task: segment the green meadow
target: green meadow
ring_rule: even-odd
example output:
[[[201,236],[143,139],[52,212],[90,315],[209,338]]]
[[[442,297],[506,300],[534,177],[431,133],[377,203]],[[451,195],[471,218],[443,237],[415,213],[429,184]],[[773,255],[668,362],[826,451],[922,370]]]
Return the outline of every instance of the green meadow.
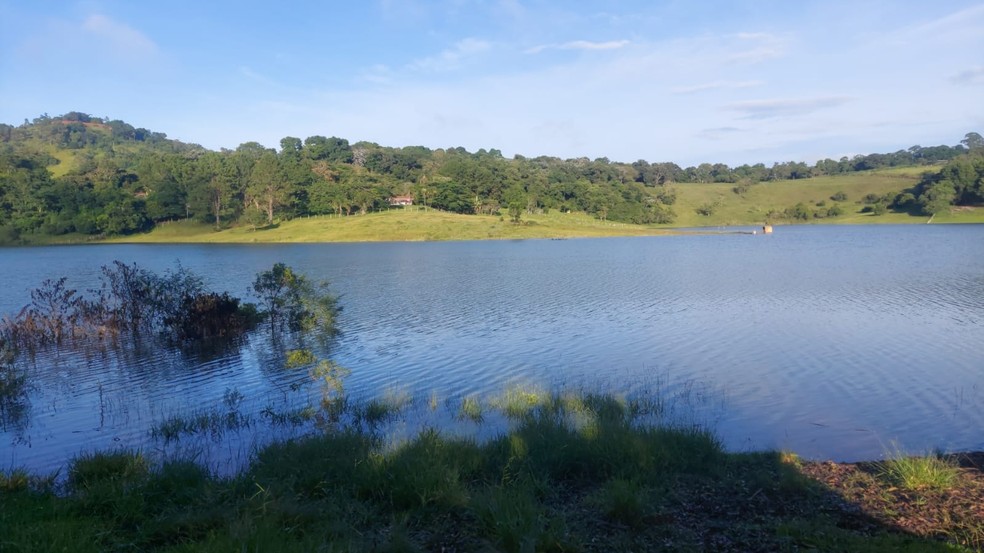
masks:
[[[984,207],[955,207],[948,213],[933,217],[888,211],[879,215],[863,212],[866,196],[893,195],[916,184],[926,167],[909,167],[794,180],[756,183],[738,194],[734,184],[675,184],[676,200],[672,207],[677,217],[672,225],[639,225],[601,220],[583,213],[548,212],[544,214],[523,214],[518,224],[501,215],[463,215],[419,207],[398,208],[382,212],[347,216],[315,216],[282,221],[267,227],[255,228],[242,225],[219,230],[208,224],[187,222],[162,223],[149,233],[112,238],[110,242],[161,243],[254,243],[404,241],[424,241],[635,236],[673,234],[673,228],[736,226],[759,226],[768,220],[779,226],[790,224],[881,224],[984,223]],[[776,218],[770,214],[792,208],[798,203],[818,211],[838,206],[842,214],[806,220]]]
[[[581,213],[567,213],[553,212],[541,215],[525,216],[518,225],[501,216],[465,215],[420,208],[409,207],[374,213],[341,217],[333,216],[316,216],[281,222],[267,228],[235,227],[218,231],[206,224],[180,222],[163,224],[148,234],[114,238],[111,242],[167,243],[199,242],[220,243],[356,242],[379,241],[427,241],[631,236],[667,234],[668,230],[653,227],[602,221]]]

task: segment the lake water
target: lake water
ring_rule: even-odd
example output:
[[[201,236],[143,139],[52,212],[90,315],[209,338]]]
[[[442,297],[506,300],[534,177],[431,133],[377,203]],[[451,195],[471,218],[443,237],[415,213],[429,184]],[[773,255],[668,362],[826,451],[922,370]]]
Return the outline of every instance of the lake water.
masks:
[[[179,263],[204,276],[210,288],[244,297],[255,274],[281,261],[312,277],[329,280],[343,299],[342,335],[330,350],[331,358],[352,371],[345,385],[352,394],[366,396],[400,388],[418,397],[459,398],[469,394],[491,394],[516,384],[548,388],[584,386],[628,393],[658,386],[667,394],[688,400],[696,416],[712,424],[729,449],[788,448],[810,458],[849,460],[878,457],[897,446],[910,451],[984,449],[984,225],[914,226],[779,226],[773,235],[715,234],[672,237],[421,243],[282,245],[110,245],[0,249],[0,312],[13,313],[29,301],[29,291],[45,279],[68,275],[70,285],[84,291],[95,286],[101,266],[119,260],[161,272]],[[244,460],[252,447],[295,431],[260,423],[262,409],[303,405],[312,395],[307,375],[280,369],[278,356],[260,336],[235,353],[212,359],[182,352],[130,351],[124,355],[63,353],[41,357],[29,372],[32,384],[26,412],[0,430],[0,467],[57,468],[78,452],[132,445],[166,454],[178,447],[150,437],[150,429],[169,415],[195,413],[208,406],[232,406],[254,417],[249,425],[227,436],[189,447],[215,462],[224,456]]]

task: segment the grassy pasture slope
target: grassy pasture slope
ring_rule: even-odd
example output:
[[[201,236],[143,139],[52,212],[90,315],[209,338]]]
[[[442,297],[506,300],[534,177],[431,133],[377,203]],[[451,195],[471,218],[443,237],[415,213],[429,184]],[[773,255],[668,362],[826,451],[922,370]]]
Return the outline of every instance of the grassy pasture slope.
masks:
[[[672,206],[678,217],[673,225],[661,227],[636,225],[599,220],[584,214],[551,212],[544,215],[523,215],[523,225],[512,224],[506,217],[492,216],[460,215],[415,207],[347,217],[320,216],[284,221],[271,228],[257,230],[244,226],[216,231],[208,224],[184,222],[163,224],[149,234],[115,238],[115,242],[167,243],[195,242],[236,243],[400,241],[554,238],[650,235],[668,233],[672,227],[708,227],[742,225],[761,225],[770,210],[781,211],[802,202],[813,208],[821,201],[827,206],[840,205],[844,215],[812,221],[827,224],[892,224],[929,222],[929,217],[890,212],[879,216],[859,212],[864,206],[860,199],[869,194],[881,195],[898,192],[915,185],[922,173],[932,169],[927,167],[909,167],[800,180],[757,183],[741,196],[735,193],[732,184],[674,184],[678,201]],[[984,223],[984,208],[955,208],[949,215],[934,217],[933,223]],[[715,206],[710,216],[699,215],[696,208],[707,204]],[[835,202],[829,198],[837,192],[845,192],[847,201]],[[780,221],[776,224],[793,224],[793,221]]]

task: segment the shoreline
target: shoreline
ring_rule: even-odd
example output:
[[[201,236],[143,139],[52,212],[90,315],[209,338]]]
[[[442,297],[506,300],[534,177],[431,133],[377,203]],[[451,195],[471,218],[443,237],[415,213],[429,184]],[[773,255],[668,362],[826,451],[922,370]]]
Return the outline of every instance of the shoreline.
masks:
[[[0,526],[10,529],[3,539],[16,550],[98,551],[123,546],[158,551],[268,550],[308,551],[331,546],[353,551],[518,551],[533,550],[560,551],[660,550],[771,551],[782,549],[849,550],[973,551],[984,545],[984,451],[943,456],[846,463],[807,461],[783,451],[723,452],[711,434],[699,430],[634,427],[609,396],[584,396],[579,403],[549,406],[537,416],[533,411],[516,412],[512,430],[483,444],[425,429],[398,445],[384,446],[371,430],[338,429],[262,447],[242,474],[219,478],[193,460],[174,459],[157,465],[139,452],[125,449],[80,455],[68,467],[63,484],[22,472],[0,472]],[[562,421],[575,412],[594,415],[596,421],[580,428]],[[920,475],[924,462],[934,461],[947,478]]]
[[[763,234],[761,224],[742,222],[732,224],[699,226],[652,226],[600,221],[578,213],[569,224],[555,215],[529,219],[522,224],[503,223],[493,216],[461,215],[433,212],[425,215],[429,220],[407,222],[413,218],[397,212],[382,212],[361,216],[338,217],[328,216],[311,217],[278,223],[272,228],[252,230],[239,226],[216,231],[207,225],[183,222],[170,223],[148,233],[102,238],[72,238],[64,240],[43,240],[18,244],[0,244],[0,247],[73,246],[117,244],[224,244],[389,243],[472,241],[499,240],[559,240],[593,238],[616,238],[650,236],[680,236],[718,234]],[[922,225],[928,222],[920,220],[832,220],[776,223],[771,225],[781,233],[781,228],[806,226],[859,227],[894,225]],[[984,209],[979,219],[933,221],[932,225],[969,225],[984,224]]]

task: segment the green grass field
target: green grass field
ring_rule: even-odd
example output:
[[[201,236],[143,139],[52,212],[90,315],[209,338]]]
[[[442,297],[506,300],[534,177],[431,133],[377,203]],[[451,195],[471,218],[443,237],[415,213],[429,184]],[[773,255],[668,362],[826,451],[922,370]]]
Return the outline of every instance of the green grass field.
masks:
[[[112,242],[170,243],[193,242],[228,243],[343,242],[388,241],[427,241],[628,236],[667,234],[671,231],[651,227],[601,221],[585,214],[552,212],[544,215],[524,216],[521,224],[515,224],[500,216],[461,215],[428,209],[404,208],[384,212],[343,217],[323,216],[303,218],[282,222],[270,228],[256,230],[243,226],[217,231],[211,225],[183,222],[163,224],[149,234],[114,238]]]
[[[814,221],[822,223],[869,224],[876,223],[924,223],[929,217],[914,217],[904,214],[888,214],[877,216],[859,213],[862,208],[861,199],[868,194],[883,195],[887,193],[896,193],[915,185],[927,167],[910,167],[871,172],[819,177],[811,179],[765,182],[752,185],[748,191],[741,195],[734,193],[732,184],[676,184],[677,200],[673,207],[678,216],[674,226],[719,226],[761,224],[771,210],[781,211],[801,203],[813,207],[822,202],[827,206],[840,205],[844,212],[841,216]],[[715,205],[711,216],[699,215],[696,208],[707,204]],[[848,200],[836,202],[830,198],[838,192],[845,192]],[[793,224],[779,221],[779,224]]]
[[[930,217],[890,212],[880,215],[860,212],[865,206],[861,199],[868,195],[895,194],[916,184],[928,167],[909,167],[800,180],[756,183],[742,194],[735,193],[733,184],[673,184],[677,198],[672,207],[677,218],[672,225],[638,225],[600,220],[583,213],[563,213],[555,211],[537,215],[523,215],[521,224],[514,224],[504,216],[462,215],[417,207],[403,208],[364,215],[307,217],[279,222],[268,228],[253,229],[245,224],[216,231],[210,224],[185,221],[159,224],[151,233],[111,238],[107,242],[150,243],[281,243],[306,242],[429,241],[503,239],[530,239],[665,235],[678,228],[762,225],[771,211],[783,211],[801,202],[813,209],[838,205],[843,211],[842,215],[806,221],[773,220],[773,225],[810,224],[889,224],[984,223],[984,207],[954,207],[950,213]],[[38,238],[30,243],[74,243],[93,240],[90,236],[67,235],[59,237]],[[713,206],[711,215],[698,214],[698,207]],[[841,191],[848,197],[840,202],[830,198]],[[75,161],[66,157],[59,169],[70,167]]]

